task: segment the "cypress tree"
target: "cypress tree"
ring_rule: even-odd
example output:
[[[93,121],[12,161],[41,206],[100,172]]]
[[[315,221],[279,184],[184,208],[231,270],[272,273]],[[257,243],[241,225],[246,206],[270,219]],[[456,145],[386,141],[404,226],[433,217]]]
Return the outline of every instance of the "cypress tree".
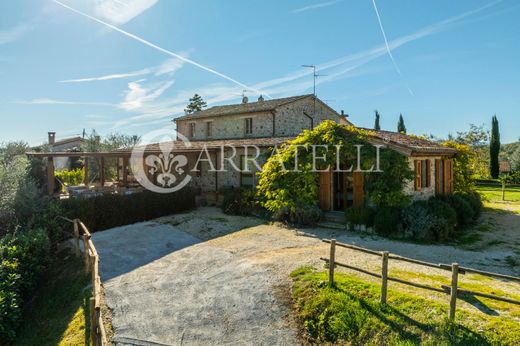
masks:
[[[406,128],[404,122],[404,120],[402,114],[400,114],[399,120],[397,126],[397,131],[400,133],[406,134]]]
[[[499,154],[501,145],[500,142],[499,124],[496,115],[492,119],[492,125],[490,143],[490,174],[493,179],[497,179],[499,175]]]
[[[376,109],[375,112],[375,122],[374,129],[376,130],[378,130],[382,129],[380,127],[380,115]]]

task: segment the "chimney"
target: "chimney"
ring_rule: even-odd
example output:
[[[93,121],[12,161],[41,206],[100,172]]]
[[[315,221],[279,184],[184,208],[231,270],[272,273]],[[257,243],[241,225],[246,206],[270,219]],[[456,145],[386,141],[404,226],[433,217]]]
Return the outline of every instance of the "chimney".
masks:
[[[96,135],[95,138],[95,143],[98,144],[100,143],[101,137],[98,135]]]
[[[243,96],[242,102],[243,104],[247,104],[248,102],[248,97],[247,96]]]
[[[263,102],[264,100],[263,96],[261,94],[258,98],[258,102]]]
[[[345,117],[346,118],[350,117],[347,115],[349,114],[345,114],[343,109],[342,111],[341,109],[341,116]]]
[[[48,144],[53,145],[55,144],[55,138],[56,132],[48,132]]]

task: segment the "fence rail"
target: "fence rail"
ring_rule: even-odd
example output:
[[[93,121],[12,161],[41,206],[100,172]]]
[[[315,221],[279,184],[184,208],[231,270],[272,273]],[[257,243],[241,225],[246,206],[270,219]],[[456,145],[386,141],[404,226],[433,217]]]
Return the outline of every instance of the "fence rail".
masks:
[[[60,218],[73,224],[73,237],[75,254],[79,257],[81,254],[80,240],[83,242],[83,259],[85,272],[91,274],[92,288],[92,296],[89,301],[91,338],[93,345],[98,346],[108,345],[106,333],[103,322],[101,308],[101,280],[99,274],[99,256],[91,238],[91,234],[87,227],[78,219],[69,219],[61,216]]]
[[[334,274],[336,266],[342,267],[381,279],[381,303],[387,303],[387,293],[388,281],[392,281],[411,286],[450,295],[449,319],[455,319],[456,303],[457,299],[462,295],[472,295],[514,304],[520,305],[520,301],[513,299],[459,288],[459,274],[472,273],[490,277],[513,281],[520,282],[520,278],[513,276],[484,271],[459,266],[458,263],[446,264],[438,264],[427,262],[392,254],[387,251],[377,251],[343,243],[339,243],[334,239],[330,240],[326,239],[322,241],[330,244],[329,258],[322,257],[319,259],[329,264],[329,283],[331,286],[334,282]],[[408,281],[398,278],[388,276],[388,263],[390,259],[434,268],[449,271],[451,272],[451,286],[443,285],[440,288]],[[382,257],[381,258],[381,273],[376,273],[368,270],[344,263],[336,261],[336,247],[346,248]]]

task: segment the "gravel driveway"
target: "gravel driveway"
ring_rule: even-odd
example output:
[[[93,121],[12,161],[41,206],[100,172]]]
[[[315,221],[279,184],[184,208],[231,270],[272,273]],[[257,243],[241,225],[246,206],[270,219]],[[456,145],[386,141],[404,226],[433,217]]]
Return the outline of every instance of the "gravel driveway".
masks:
[[[327,255],[328,246],[319,239],[333,237],[341,241],[429,261],[447,263],[457,261],[463,265],[495,271],[511,273],[504,265],[507,251],[498,251],[482,254],[446,246],[426,246],[398,242],[331,229],[296,230],[274,225],[261,224],[259,219],[224,215],[216,208],[201,208],[192,212],[100,232],[92,236],[101,259],[100,268],[108,305],[113,311],[114,342],[121,345],[289,345],[298,344],[296,324],[290,312],[288,273],[303,265],[323,266],[318,257]],[[380,259],[347,250],[341,253],[349,262],[369,266],[378,266]],[[436,270],[404,263],[400,269],[416,272]]]

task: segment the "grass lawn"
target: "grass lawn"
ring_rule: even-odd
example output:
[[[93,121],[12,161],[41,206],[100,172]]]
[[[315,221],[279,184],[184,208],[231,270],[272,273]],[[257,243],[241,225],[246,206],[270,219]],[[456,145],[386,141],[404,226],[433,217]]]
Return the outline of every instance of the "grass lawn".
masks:
[[[296,270],[291,275],[294,283],[293,295],[298,315],[305,333],[311,337],[311,342],[359,345],[520,345],[520,310],[513,310],[495,315],[458,308],[455,322],[447,321],[448,297],[441,301],[425,297],[428,291],[418,289],[413,294],[406,290],[388,289],[388,305],[379,304],[380,285],[363,281],[355,276],[339,273],[335,274],[336,286],[331,288],[327,284],[327,273],[314,271],[310,268],[305,267]]]
[[[89,275],[84,275],[82,261],[67,251],[62,251],[52,263],[50,269],[38,290],[34,301],[25,313],[22,329],[19,332],[16,345],[90,345],[90,340],[88,328],[88,300],[90,296],[90,290],[89,286],[90,280]]]
[[[490,202],[495,202],[502,201],[502,189],[501,185],[495,184],[479,184],[477,187],[477,191],[482,195],[484,199]],[[506,186],[505,193],[505,202],[515,202],[520,203],[520,187],[516,186]]]

